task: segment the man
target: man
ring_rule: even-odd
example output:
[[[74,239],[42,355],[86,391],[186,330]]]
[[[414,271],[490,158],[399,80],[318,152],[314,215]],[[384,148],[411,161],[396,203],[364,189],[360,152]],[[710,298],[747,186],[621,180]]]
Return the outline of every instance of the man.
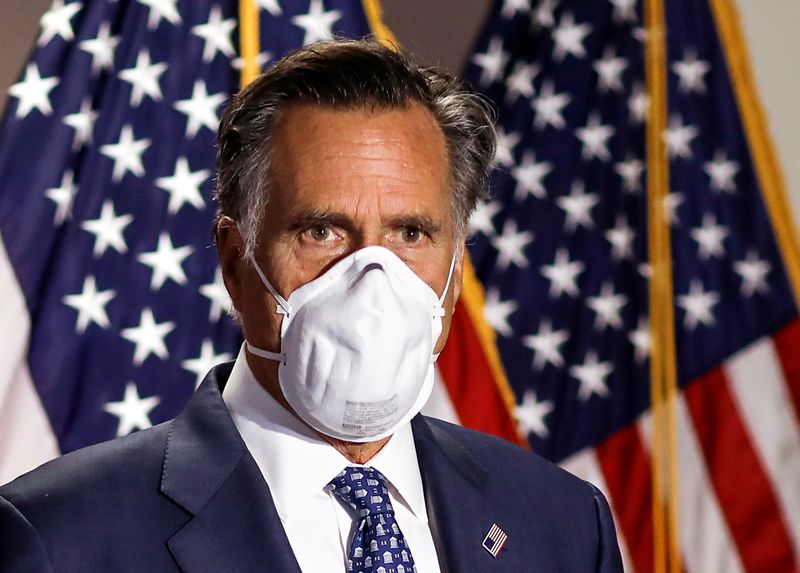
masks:
[[[595,488],[508,442],[417,415],[430,394],[435,358],[445,344],[460,283],[467,218],[485,191],[494,142],[491,114],[483,102],[454,79],[415,66],[401,54],[367,41],[335,41],[305,48],[286,57],[232,100],[222,120],[219,133],[217,247],[225,282],[246,341],[236,361],[213,369],[177,419],[146,431],[63,456],[0,489],[0,571],[238,571],[325,572],[622,571],[613,525],[605,499]]]

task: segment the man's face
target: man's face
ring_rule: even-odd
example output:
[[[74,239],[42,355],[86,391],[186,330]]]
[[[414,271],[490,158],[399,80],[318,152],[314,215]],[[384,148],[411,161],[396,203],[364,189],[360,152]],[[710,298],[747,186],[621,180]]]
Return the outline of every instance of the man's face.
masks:
[[[272,285],[287,299],[293,291],[321,275],[338,260],[365,246],[380,245],[393,251],[440,296],[443,292],[452,255],[464,245],[455,243],[445,139],[431,113],[417,104],[402,110],[368,110],[336,111],[312,105],[295,105],[285,109],[275,127],[269,176],[269,200],[255,257]],[[280,316],[275,311],[276,303],[247,261],[240,258],[244,246],[237,230],[223,223],[218,234],[220,259],[226,284],[241,317],[246,337],[253,345],[277,351],[280,347]],[[436,353],[444,346],[461,280],[460,256],[445,303],[446,315]]]

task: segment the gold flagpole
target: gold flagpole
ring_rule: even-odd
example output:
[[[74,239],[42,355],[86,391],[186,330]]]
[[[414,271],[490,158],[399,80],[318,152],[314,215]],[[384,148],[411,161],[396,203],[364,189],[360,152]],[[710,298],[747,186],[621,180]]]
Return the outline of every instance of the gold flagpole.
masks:
[[[371,30],[379,42],[390,47],[394,47],[399,46],[396,38],[390,28],[383,22],[383,11],[379,0],[362,0],[362,5]]]
[[[649,301],[652,345],[651,358],[651,404],[653,424],[651,456],[652,468],[652,505],[654,532],[654,573],[679,573],[681,568],[678,525],[678,497],[677,434],[675,426],[675,402],[677,395],[677,383],[675,350],[672,263],[669,224],[664,206],[669,187],[669,160],[663,136],[666,128],[668,104],[667,98],[666,45],[663,0],[645,0],[645,27],[646,31],[645,66],[647,90],[649,101],[646,143],[648,178],[647,184],[648,210],[648,254],[651,270],[649,286]]]
[[[242,62],[240,77],[240,83],[242,88],[246,86],[260,74],[260,69],[258,58],[260,47],[259,14],[256,0],[240,0],[239,5],[240,54]]]

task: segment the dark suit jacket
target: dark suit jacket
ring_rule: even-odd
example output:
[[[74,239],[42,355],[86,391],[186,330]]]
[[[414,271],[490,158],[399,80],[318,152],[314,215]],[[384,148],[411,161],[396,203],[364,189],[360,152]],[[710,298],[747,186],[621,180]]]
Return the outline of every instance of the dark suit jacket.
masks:
[[[233,424],[220,393],[230,372],[230,363],[213,369],[182,413],[172,421],[132,435],[67,454],[0,488],[0,573],[43,572],[176,572],[300,572],[260,471]],[[412,424],[435,542],[446,572],[616,572],[622,570],[614,527],[606,501],[596,488],[506,441],[418,415]],[[496,559],[480,545],[494,522],[508,534],[508,541]]]

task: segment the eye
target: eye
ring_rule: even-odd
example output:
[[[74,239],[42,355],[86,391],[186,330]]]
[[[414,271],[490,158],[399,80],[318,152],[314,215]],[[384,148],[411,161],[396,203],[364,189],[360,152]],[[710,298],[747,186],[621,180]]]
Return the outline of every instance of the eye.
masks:
[[[404,242],[411,244],[418,242],[422,237],[423,233],[419,228],[411,226],[403,227],[401,235]]]
[[[328,242],[333,240],[334,235],[330,228],[323,226],[316,226],[311,228],[307,231],[311,239],[317,242]]]

